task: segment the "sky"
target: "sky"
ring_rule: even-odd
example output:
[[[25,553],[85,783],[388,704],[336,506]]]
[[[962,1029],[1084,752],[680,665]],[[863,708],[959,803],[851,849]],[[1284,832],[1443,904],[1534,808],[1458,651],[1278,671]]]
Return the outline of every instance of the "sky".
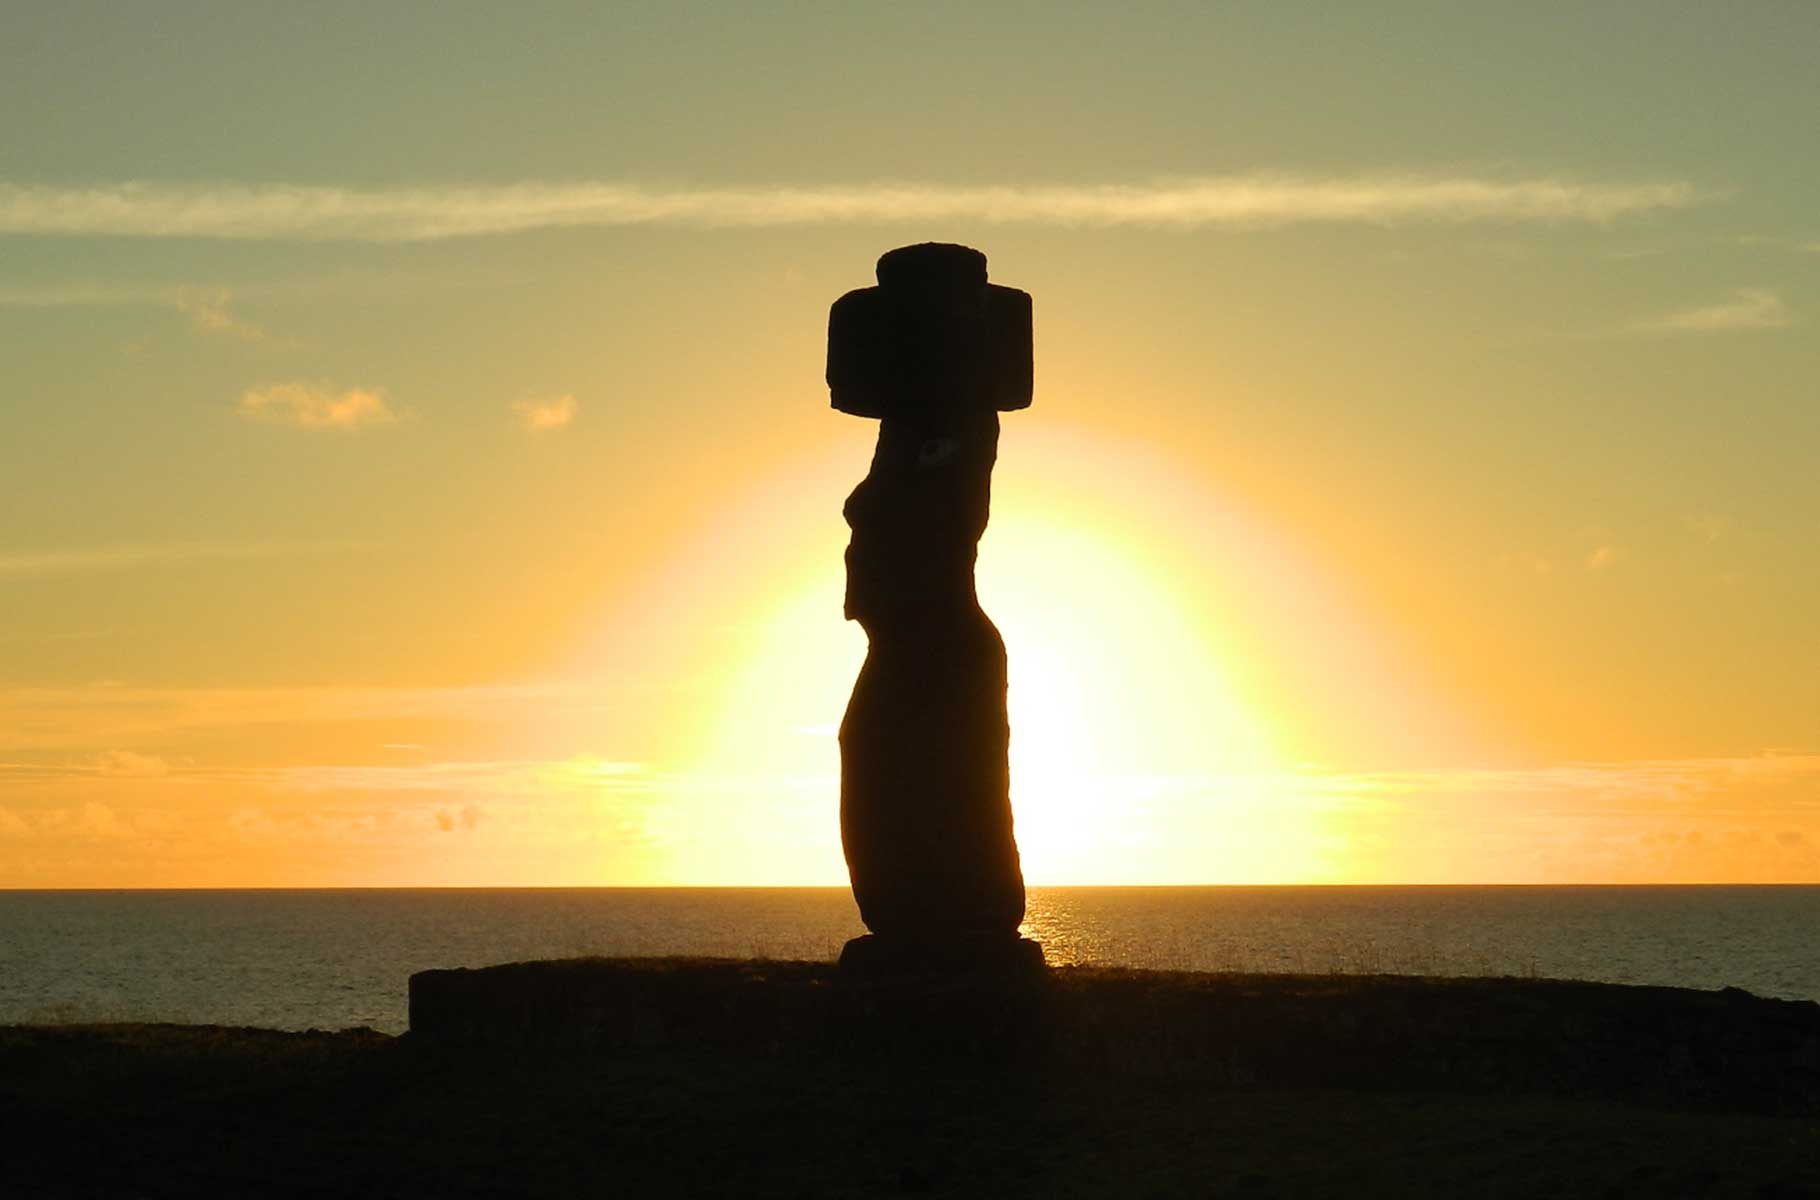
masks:
[[[0,887],[840,884],[836,726],[865,645],[841,614],[842,499],[865,472],[875,428],[829,409],[822,375],[827,307],[894,245],[963,241],[1036,302],[1036,403],[1006,418],[979,588],[1010,649],[1013,803],[1032,884],[1820,882],[1820,470],[1820,204],[1818,8],[1811,3],[1483,4],[35,4],[0,14]]]

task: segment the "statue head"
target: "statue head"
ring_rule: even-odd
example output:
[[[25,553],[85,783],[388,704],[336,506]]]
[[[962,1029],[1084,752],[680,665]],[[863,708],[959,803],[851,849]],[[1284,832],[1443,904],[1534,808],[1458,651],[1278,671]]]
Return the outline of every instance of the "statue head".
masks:
[[[848,292],[830,310],[827,368],[832,407],[854,415],[899,420],[925,428],[939,428],[970,413],[1017,410],[1030,405],[1033,387],[1032,299],[1025,291],[988,283],[986,255],[968,247],[942,243],[924,243],[891,250],[878,259],[877,286]]]

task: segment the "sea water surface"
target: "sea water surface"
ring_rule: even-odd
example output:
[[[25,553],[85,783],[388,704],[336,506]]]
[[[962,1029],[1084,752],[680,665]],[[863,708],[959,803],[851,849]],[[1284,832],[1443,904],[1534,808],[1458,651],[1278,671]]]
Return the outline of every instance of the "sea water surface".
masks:
[[[846,939],[864,931],[845,888],[796,889],[490,889],[163,891],[0,891],[0,1023],[109,1020],[208,1023],[291,1029],[369,1026],[393,1034],[407,1028],[406,979],[419,970],[555,957],[675,955],[832,959]],[[1093,963],[1182,970],[1543,976],[1711,989],[1733,985],[1764,996],[1820,1001],[1820,886],[1486,887],[1374,887],[1031,888],[1025,932],[1041,941],[1052,964]]]

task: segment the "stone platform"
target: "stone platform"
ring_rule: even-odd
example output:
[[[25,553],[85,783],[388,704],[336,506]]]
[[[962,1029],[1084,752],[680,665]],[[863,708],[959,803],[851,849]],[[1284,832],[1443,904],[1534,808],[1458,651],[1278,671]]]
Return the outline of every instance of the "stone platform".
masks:
[[[1074,968],[996,975],[854,978],[831,963],[664,959],[575,959],[418,973],[410,980],[411,1042],[430,1044],[728,1055],[904,1056],[939,1071],[990,1060],[1048,1069],[1148,1076],[1237,1089],[1350,1088],[1617,1096],[1695,1107],[1778,1113],[1820,1113],[1820,1004],[1759,998],[1735,989],[1717,992],[1530,979],[1222,975]]]

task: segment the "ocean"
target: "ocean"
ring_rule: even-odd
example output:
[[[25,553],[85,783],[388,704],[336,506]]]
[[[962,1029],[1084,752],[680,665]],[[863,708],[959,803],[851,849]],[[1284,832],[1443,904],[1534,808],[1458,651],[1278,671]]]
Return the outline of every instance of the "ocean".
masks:
[[[407,1028],[406,981],[417,970],[580,955],[684,955],[832,959],[846,939],[863,932],[847,889],[605,889],[421,889],[134,891],[0,891],[0,1023],[119,1020],[334,1029],[365,1025],[392,1034]],[[1820,886],[1483,887],[1334,887],[1031,888],[1026,926],[1055,965],[1082,963],[1209,971],[1543,976],[1711,989],[1733,986],[1767,997],[1820,1000]]]

